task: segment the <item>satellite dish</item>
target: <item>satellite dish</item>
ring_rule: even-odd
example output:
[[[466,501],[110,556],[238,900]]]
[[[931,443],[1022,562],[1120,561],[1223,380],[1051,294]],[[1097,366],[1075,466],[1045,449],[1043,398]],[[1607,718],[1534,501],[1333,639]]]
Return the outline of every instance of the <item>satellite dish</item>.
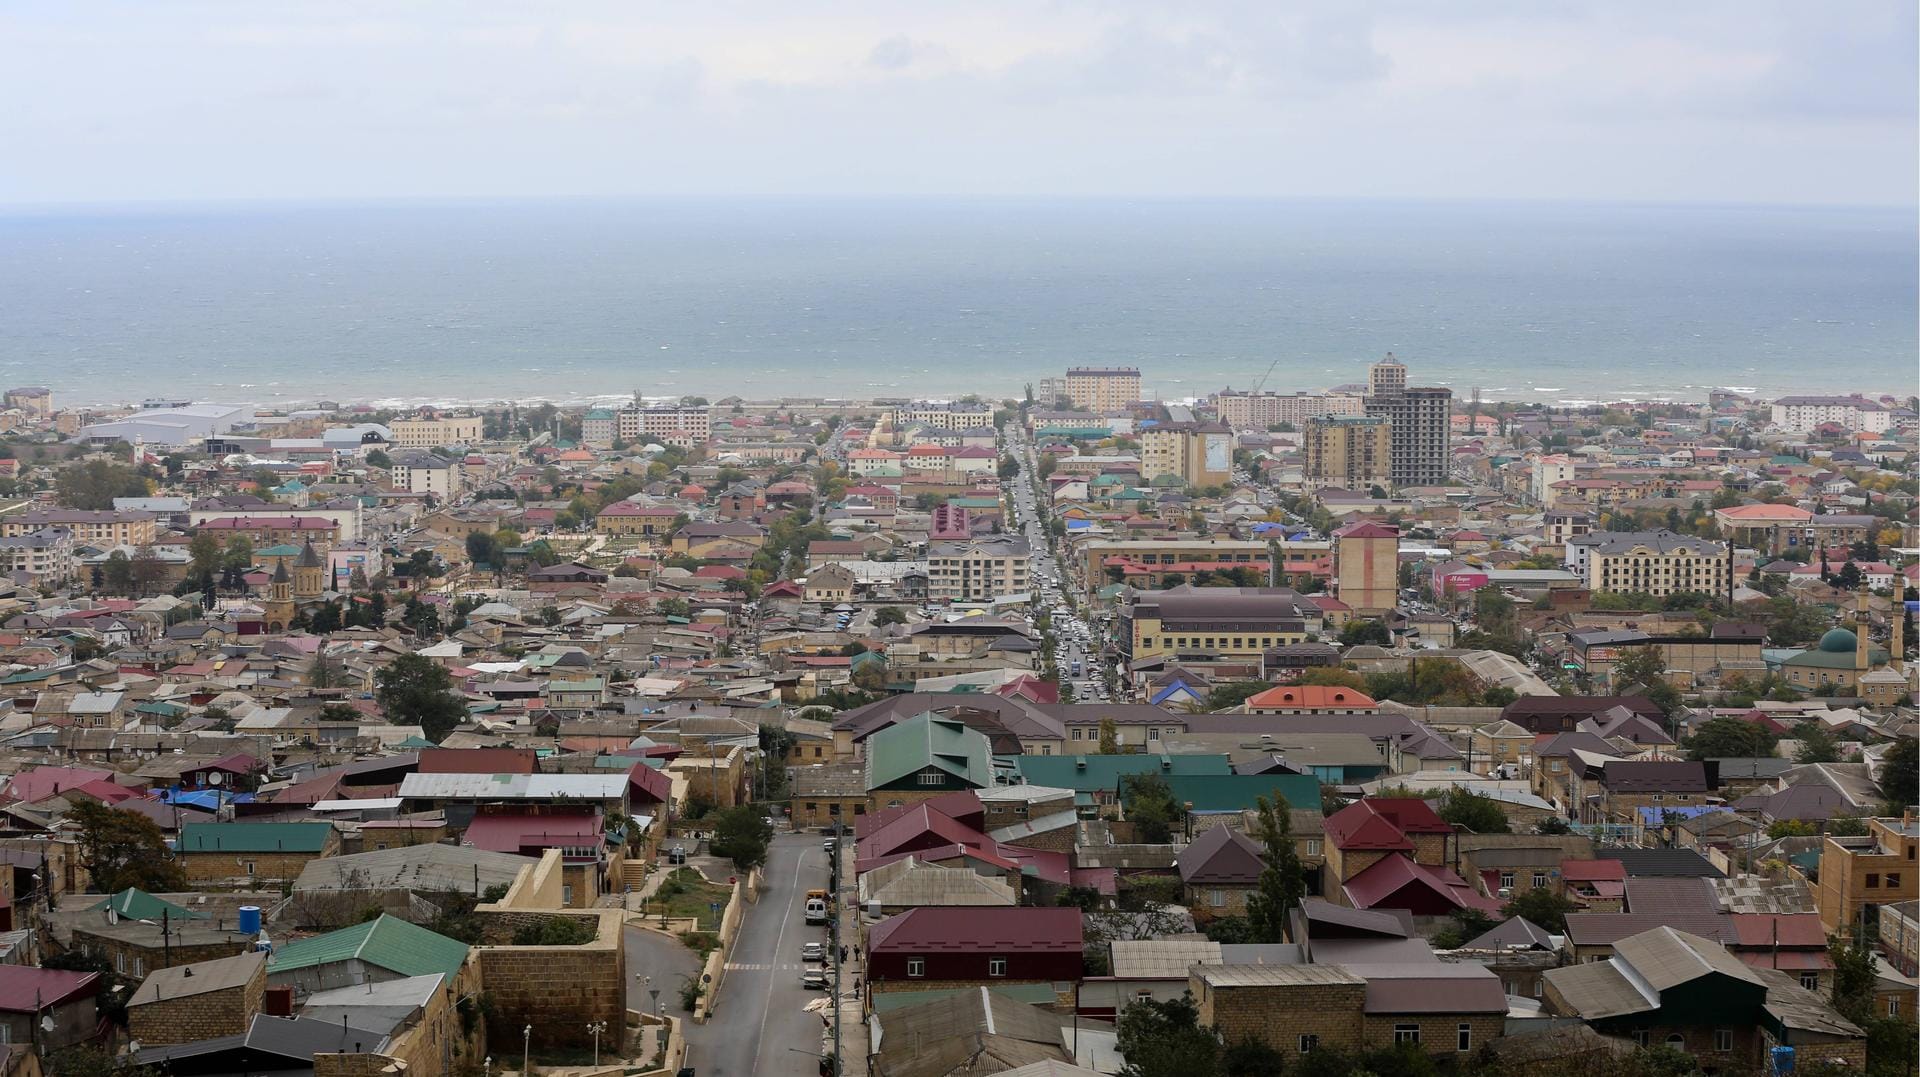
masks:
[[[217,786],[222,783],[224,777],[222,773],[217,771],[212,771],[207,774],[206,779],[209,785]]]
[[[51,1014],[42,1016],[40,1024],[43,1031],[50,1032],[54,1031],[55,1023]]]

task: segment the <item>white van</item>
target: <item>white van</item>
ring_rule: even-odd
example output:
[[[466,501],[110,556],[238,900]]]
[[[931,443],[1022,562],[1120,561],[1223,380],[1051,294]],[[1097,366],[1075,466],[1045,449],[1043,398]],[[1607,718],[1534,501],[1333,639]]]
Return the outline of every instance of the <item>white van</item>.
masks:
[[[827,906],[825,901],[818,897],[807,900],[804,911],[806,923],[810,925],[824,924],[827,919]]]

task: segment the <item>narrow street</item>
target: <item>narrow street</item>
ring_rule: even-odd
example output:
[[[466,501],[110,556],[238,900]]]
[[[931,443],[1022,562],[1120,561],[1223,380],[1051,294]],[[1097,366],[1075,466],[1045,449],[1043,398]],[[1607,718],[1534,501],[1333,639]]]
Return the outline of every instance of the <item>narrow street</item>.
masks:
[[[804,923],[804,895],[808,889],[826,887],[827,859],[818,834],[777,834],[764,871],[767,888],[757,904],[750,904],[720,991],[714,1017],[707,1025],[688,1025],[688,1063],[700,1077],[746,1074],[809,1077],[818,1073],[823,1018],[802,1008],[809,1002],[826,997],[826,992],[802,988],[801,944],[808,941],[826,941],[827,929]],[[668,1012],[677,1012],[678,977],[672,985],[676,994]]]

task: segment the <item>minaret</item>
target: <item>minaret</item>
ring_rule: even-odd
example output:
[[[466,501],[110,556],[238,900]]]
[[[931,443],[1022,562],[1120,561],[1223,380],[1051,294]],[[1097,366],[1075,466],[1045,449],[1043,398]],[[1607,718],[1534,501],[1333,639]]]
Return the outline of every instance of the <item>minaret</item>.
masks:
[[[1869,637],[1869,618],[1866,593],[1863,589],[1858,596],[1854,627],[1856,635],[1855,668],[1857,673],[1864,673],[1870,669]]]
[[[1904,631],[1905,609],[1903,600],[1896,599],[1890,618],[1889,667],[1895,671],[1905,673],[1904,653]]]

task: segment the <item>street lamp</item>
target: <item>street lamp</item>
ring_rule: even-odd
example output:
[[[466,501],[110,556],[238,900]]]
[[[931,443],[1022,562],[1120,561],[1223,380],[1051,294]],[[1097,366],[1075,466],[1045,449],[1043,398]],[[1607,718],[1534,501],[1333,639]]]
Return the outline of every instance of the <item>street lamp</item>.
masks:
[[[523,1028],[523,1066],[521,1072],[521,1077],[525,1077],[529,1072],[530,1042],[532,1027],[530,1023]]]
[[[593,1037],[594,1047],[594,1065],[597,1070],[599,1063],[599,1048],[600,1036],[607,1029],[606,1021],[591,1022],[587,1025],[587,1029]]]

